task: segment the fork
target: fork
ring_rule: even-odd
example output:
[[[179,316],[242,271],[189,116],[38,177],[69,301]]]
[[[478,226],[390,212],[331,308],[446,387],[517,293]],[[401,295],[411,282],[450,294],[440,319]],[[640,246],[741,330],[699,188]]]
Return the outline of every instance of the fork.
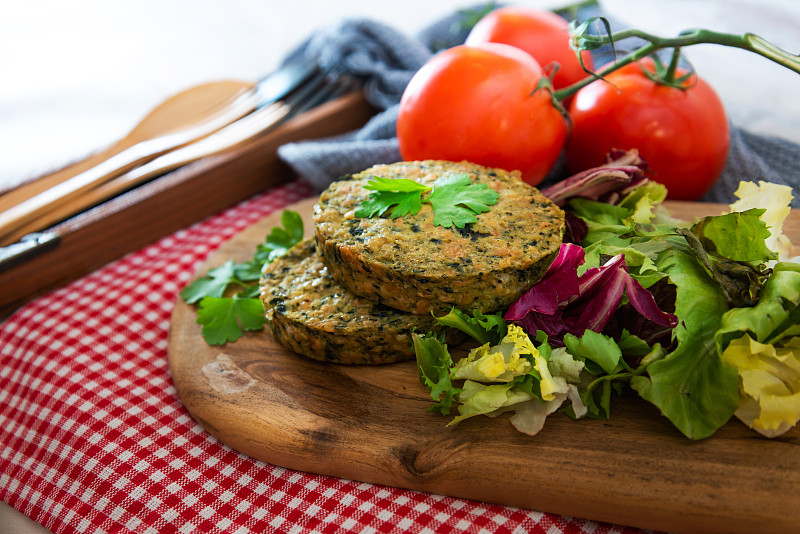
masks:
[[[0,244],[9,244],[32,232],[41,230],[151,179],[201,158],[233,149],[272,129],[292,117],[357,87],[357,80],[346,76],[335,76],[315,70],[308,72],[298,86],[283,98],[261,106],[257,101],[263,97],[255,90],[233,102],[226,116],[241,112],[242,106],[252,106],[255,110],[223,126],[218,119],[212,132],[207,131],[192,141],[184,142],[145,158],[137,160],[138,164],[129,164],[124,167],[103,164],[62,183],[0,214]]]

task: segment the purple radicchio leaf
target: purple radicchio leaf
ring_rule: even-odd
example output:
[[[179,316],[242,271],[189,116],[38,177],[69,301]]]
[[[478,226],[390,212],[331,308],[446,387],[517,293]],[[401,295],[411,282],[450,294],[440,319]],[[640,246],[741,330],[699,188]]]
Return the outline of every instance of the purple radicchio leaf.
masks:
[[[615,204],[633,189],[648,182],[645,173],[648,167],[645,161],[636,150],[626,151],[615,149],[606,156],[607,163],[601,166],[585,170],[575,174],[542,190],[543,194],[560,207],[564,207],[571,198],[578,197],[585,198],[611,204]]]
[[[565,229],[563,241],[576,244],[580,244],[588,234],[588,224],[580,217],[579,217],[570,211],[565,211]]]
[[[604,333],[617,340],[621,339],[623,329],[643,340],[650,346],[659,343],[668,351],[674,348],[675,341],[672,335],[672,327],[668,324],[658,324],[638,312],[630,302],[622,305],[614,316],[605,327]],[[647,289],[653,296],[659,309],[666,312],[675,313],[676,288],[667,278],[662,278]]]
[[[675,315],[660,310],[652,294],[628,274],[627,267],[622,254],[615,256],[602,266],[588,269],[581,275],[576,274],[578,267],[584,263],[584,250],[578,245],[563,243],[555,259],[541,279],[511,306],[504,318],[517,324],[533,335],[538,330],[545,332],[553,345],[562,346],[564,334],[570,333],[580,337],[588,329],[601,333],[619,307],[623,295],[627,295],[630,303],[639,313],[657,324],[672,328],[678,323]]]

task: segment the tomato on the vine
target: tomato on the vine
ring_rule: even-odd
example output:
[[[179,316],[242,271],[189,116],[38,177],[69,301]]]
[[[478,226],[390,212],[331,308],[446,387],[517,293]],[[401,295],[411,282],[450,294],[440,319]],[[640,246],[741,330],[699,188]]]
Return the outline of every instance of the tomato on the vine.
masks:
[[[558,158],[565,142],[567,129],[565,120],[552,103],[549,90],[537,88],[543,74],[541,67],[530,55],[515,47],[496,43],[478,45],[460,45],[438,53],[416,73],[405,90],[400,102],[397,121],[397,132],[401,154],[405,160],[440,159],[454,161],[466,160],[486,166],[521,171],[524,180],[533,185],[541,182]]]
[[[559,89],[579,81],[588,75],[582,66],[575,51],[570,46],[569,24],[566,20],[553,12],[526,6],[507,6],[495,9],[479,20],[470,32],[466,40],[469,45],[490,42],[504,43],[517,47],[529,53],[546,69],[550,64],[557,63],[558,67],[552,79],[554,89]],[[590,70],[594,67],[590,51],[582,51],[581,56],[584,66]]]
[[[693,74],[680,88],[660,84],[650,79],[642,69],[653,72],[654,62],[650,57],[636,63],[632,63],[611,73],[602,80],[594,81],[576,93],[569,107],[573,130],[567,145],[565,160],[570,171],[576,172],[605,163],[606,154],[612,149],[637,149],[649,165],[652,179],[667,186],[670,199],[697,200],[708,192],[724,168],[730,144],[729,123],[722,102],[708,83]],[[687,74],[679,69],[678,76]]]

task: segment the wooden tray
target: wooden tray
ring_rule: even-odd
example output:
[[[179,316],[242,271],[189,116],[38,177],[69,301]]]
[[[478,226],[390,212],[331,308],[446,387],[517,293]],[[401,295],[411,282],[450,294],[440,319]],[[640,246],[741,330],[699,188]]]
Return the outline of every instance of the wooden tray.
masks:
[[[294,177],[294,172],[277,157],[277,147],[288,142],[329,136],[355,129],[363,125],[376,112],[359,93],[353,93],[302,114],[242,147],[221,155],[206,158],[156,179],[53,227],[61,238],[57,246],[10,268],[0,271],[0,320],[29,300],[78,278],[126,254]]]
[[[706,533],[800,532],[800,429],[796,428],[778,439],[769,440],[733,420],[705,441],[691,441],[678,432],[654,407],[634,396],[613,400],[611,421],[587,420],[574,421],[562,414],[550,416],[541,432],[535,438],[517,432],[505,418],[476,417],[446,429],[449,418],[425,411],[431,401],[418,381],[414,362],[377,366],[346,366],[316,362],[289,352],[277,345],[267,330],[246,336],[224,347],[211,347],[202,340],[194,309],[179,301],[172,316],[169,344],[169,368],[180,398],[193,417],[216,438],[238,451],[271,464],[302,471],[652,529]],[[275,213],[226,242],[199,270],[200,274],[228,259],[247,260],[271,228],[279,224],[280,213]],[[717,206],[672,202],[673,214],[690,219],[700,213],[712,213]],[[800,215],[793,213],[786,230],[796,243],[800,240]],[[309,234],[312,198],[290,208],[302,213]]]

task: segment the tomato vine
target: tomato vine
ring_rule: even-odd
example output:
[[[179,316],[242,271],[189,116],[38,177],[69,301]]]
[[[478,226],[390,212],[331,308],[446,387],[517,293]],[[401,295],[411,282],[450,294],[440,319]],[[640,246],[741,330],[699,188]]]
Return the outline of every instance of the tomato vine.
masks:
[[[615,49],[617,43],[626,39],[637,38],[647,43],[596,71],[587,70],[587,77],[569,86],[553,92],[557,100],[563,100],[598,78],[602,78],[624,66],[650,56],[661,50],[674,49],[673,60],[677,68],[677,56],[684,47],[700,44],[714,44],[746,50],[757,54],[800,74],[800,55],[796,55],[782,49],[754,33],[734,34],[701,29],[687,30],[674,37],[662,37],[636,29],[625,29],[612,33],[608,20],[603,17],[592,17],[582,22],[575,20],[570,23],[571,45],[576,52],[596,50],[604,46],[610,45]],[[591,31],[598,22],[602,23],[605,31],[596,33]],[[660,81],[669,82],[669,77]]]

